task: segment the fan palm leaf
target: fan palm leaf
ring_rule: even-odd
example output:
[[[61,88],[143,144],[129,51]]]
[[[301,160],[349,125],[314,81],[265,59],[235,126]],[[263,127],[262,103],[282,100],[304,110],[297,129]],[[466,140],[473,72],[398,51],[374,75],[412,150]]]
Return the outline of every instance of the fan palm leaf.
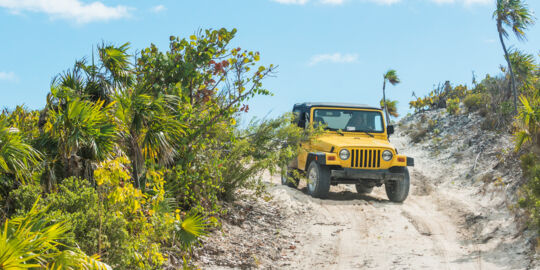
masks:
[[[111,269],[105,264],[100,262],[96,256],[90,257],[77,249],[72,250],[68,247],[60,243],[64,238],[66,233],[69,229],[65,222],[55,222],[46,216],[47,207],[42,208],[38,208],[39,198],[27,214],[23,216],[14,218],[10,220],[6,220],[0,235],[0,268],[6,270],[38,268],[67,269]]]
[[[41,159],[41,154],[30,145],[25,142],[24,141],[18,129],[9,127],[6,119],[0,120],[0,173],[7,174],[13,174],[20,180],[24,180],[30,177],[32,172],[37,168]]]
[[[179,237],[179,239],[182,244],[184,248],[188,249],[201,237],[207,235],[207,231],[208,225],[206,221],[203,216],[196,214],[192,214],[187,216],[180,222],[175,223],[176,230]]]

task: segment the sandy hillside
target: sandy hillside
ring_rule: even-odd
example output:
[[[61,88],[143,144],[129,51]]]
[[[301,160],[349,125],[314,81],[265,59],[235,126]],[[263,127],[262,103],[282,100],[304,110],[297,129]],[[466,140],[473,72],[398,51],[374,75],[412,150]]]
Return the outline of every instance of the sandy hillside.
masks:
[[[522,179],[516,161],[503,162],[504,156],[511,156],[511,136],[485,131],[480,128],[482,119],[478,116],[447,116],[442,112],[430,112],[425,114],[403,119],[391,141],[401,153],[415,158],[416,166],[410,169],[412,187],[408,199],[402,204],[388,202],[383,187],[374,189],[373,194],[361,195],[356,193],[353,186],[341,185],[332,187],[330,197],[323,200],[310,198],[303,183],[298,190],[279,185],[279,177],[267,176],[270,198],[236,205],[248,212],[241,223],[226,222],[221,231],[213,233],[221,239],[208,241],[206,250],[200,250],[199,265],[204,269],[248,269],[252,268],[271,269],[538,269],[534,257],[534,236],[520,219],[520,211],[512,210],[516,199],[512,196]],[[416,136],[421,128],[427,131],[420,139]],[[411,136],[415,137],[416,143],[411,142]]]

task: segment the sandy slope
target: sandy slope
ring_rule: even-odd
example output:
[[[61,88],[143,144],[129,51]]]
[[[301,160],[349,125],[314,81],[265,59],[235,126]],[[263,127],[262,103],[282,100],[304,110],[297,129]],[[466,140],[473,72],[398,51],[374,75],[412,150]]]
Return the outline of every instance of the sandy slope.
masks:
[[[309,198],[302,185],[299,191],[278,185],[279,177],[272,177],[271,182],[277,185],[270,189],[276,203],[290,210],[301,208],[308,209],[308,214],[301,216],[289,215],[290,219],[296,219],[298,225],[290,233],[296,235],[297,245],[287,257],[292,259],[281,264],[279,268],[289,269],[535,269],[531,260],[531,244],[515,224],[514,215],[508,210],[504,189],[491,190],[470,175],[465,178],[464,173],[474,166],[477,172],[491,167],[494,161],[487,158],[479,162],[474,153],[467,153],[457,161],[443,155],[434,157],[431,151],[420,144],[410,144],[408,137],[401,133],[391,139],[401,152],[416,158],[416,166],[411,169],[412,189],[409,198],[402,204],[388,202],[383,188],[376,188],[371,195],[358,195],[351,186],[332,186],[330,197],[324,200]],[[499,142],[498,147],[504,147],[508,142]]]

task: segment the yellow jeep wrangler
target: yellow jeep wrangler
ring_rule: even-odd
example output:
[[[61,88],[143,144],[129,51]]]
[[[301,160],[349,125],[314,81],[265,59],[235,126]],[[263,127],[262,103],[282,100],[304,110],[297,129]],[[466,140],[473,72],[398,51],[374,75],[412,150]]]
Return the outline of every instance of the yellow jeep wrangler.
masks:
[[[380,186],[384,184],[388,198],[394,202],[403,202],[408,196],[410,181],[407,166],[414,166],[414,159],[397,153],[397,149],[391,145],[388,138],[394,131],[393,125],[386,125],[383,111],[379,108],[358,104],[330,103],[303,103],[294,105],[293,111],[297,125],[304,128],[310,125],[324,127],[325,132],[321,135],[307,143],[303,143],[297,157],[288,166],[287,171],[282,173],[282,184],[297,188],[299,180],[298,175],[305,175],[307,179],[308,193],[314,197],[323,198],[327,196],[331,185],[344,184],[355,184],[357,192],[366,194],[371,192],[374,186]],[[297,170],[300,174],[295,174],[293,170]]]

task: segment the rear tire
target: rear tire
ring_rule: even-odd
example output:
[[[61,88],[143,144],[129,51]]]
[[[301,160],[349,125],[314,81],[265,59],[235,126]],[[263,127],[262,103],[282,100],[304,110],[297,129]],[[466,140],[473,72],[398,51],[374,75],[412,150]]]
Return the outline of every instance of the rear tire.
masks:
[[[321,165],[314,161],[309,165],[307,173],[308,183],[308,192],[312,197],[319,198],[323,198],[327,197],[330,187],[330,182],[331,174],[330,169],[326,166]]]
[[[369,194],[373,191],[373,187],[369,187],[364,184],[357,184],[355,185],[357,193],[362,194]]]
[[[396,202],[400,203],[402,202],[407,198],[409,191],[410,184],[410,180],[408,168],[405,167],[403,171],[404,177],[404,179],[400,181],[390,181],[386,183],[385,182],[385,187],[386,193],[391,202]]]
[[[281,180],[282,185],[285,185],[292,188],[297,188],[299,183],[299,179],[295,177],[294,176],[293,172],[288,168],[282,170],[286,170],[286,172],[284,172],[282,171]]]

